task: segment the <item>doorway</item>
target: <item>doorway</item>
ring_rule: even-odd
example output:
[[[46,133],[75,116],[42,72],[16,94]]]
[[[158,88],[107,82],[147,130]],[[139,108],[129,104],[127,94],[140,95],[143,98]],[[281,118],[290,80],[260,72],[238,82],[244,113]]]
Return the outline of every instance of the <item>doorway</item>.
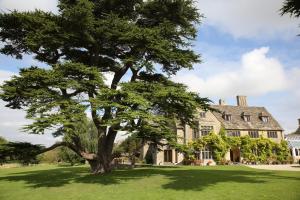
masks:
[[[238,148],[233,148],[235,149],[230,149],[230,160],[233,162],[240,162],[240,149]]]
[[[164,162],[170,162],[171,164],[172,160],[172,150],[164,150]]]

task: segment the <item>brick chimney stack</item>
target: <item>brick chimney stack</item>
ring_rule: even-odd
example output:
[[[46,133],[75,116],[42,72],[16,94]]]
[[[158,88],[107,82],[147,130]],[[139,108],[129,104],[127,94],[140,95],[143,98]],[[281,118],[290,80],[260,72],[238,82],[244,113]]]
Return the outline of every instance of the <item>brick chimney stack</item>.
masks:
[[[248,106],[247,101],[247,96],[241,96],[239,95],[235,98],[237,98],[237,106],[244,106],[244,107]]]
[[[226,103],[224,99],[219,99],[219,105],[226,105]]]

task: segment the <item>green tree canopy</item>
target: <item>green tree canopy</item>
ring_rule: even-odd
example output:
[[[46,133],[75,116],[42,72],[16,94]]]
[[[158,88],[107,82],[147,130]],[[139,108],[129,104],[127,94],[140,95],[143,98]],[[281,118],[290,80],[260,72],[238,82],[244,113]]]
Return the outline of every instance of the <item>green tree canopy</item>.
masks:
[[[24,165],[27,165],[33,163],[38,163],[38,161],[36,157],[39,152],[41,152],[44,147],[40,145],[35,145],[25,142],[8,142],[10,143],[0,144],[0,162],[5,162],[7,159],[11,161],[17,161]]]
[[[13,109],[23,109],[27,111],[27,118],[32,119],[33,123],[24,127],[27,132],[38,134],[42,134],[47,130],[54,130],[54,136],[64,136],[64,141],[47,149],[52,149],[60,145],[67,146],[90,163],[93,173],[109,172],[111,168],[112,152],[115,139],[119,131],[135,132],[139,137],[158,142],[163,138],[174,142],[177,134],[174,129],[175,121],[192,125],[196,108],[209,109],[209,99],[199,97],[197,93],[188,92],[186,86],[170,81],[170,76],[175,74],[182,69],[191,69],[194,63],[200,62],[200,56],[194,53],[191,47],[191,43],[196,37],[196,25],[200,23],[201,16],[194,5],[193,0],[151,0],[147,1],[137,0],[128,1],[120,0],[59,0],[58,6],[59,10],[57,14],[37,10],[33,12],[21,12],[15,11],[0,14],[0,40],[6,44],[1,48],[0,53],[21,59],[24,54],[33,55],[36,60],[46,63],[49,66],[45,68],[34,66],[21,69],[19,75],[4,83],[2,87],[1,99],[7,102],[7,106]],[[86,148],[79,127],[86,119],[87,112],[92,119],[96,134],[92,136],[95,140],[93,148]],[[104,80],[107,73],[113,76],[111,84]]]

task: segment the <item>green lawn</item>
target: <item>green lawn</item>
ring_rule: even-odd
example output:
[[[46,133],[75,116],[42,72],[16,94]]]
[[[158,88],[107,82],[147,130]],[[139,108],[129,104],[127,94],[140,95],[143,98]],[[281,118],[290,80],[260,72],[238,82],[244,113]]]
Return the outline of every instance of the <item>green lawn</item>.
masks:
[[[100,199],[107,200],[119,199],[126,200],[140,200],[149,199],[153,200],[157,199],[161,200],[174,199],[186,200],[191,199],[195,200],[204,199],[210,200],[213,199],[244,200],[251,199],[255,200],[268,199],[300,200],[300,172],[270,171],[252,169],[240,166],[195,167],[167,167],[140,168],[132,170],[121,170],[115,171],[111,174],[102,176],[89,175],[87,166],[75,167],[36,166],[22,168],[0,169],[0,200],[52,200],[68,199],[96,200]]]

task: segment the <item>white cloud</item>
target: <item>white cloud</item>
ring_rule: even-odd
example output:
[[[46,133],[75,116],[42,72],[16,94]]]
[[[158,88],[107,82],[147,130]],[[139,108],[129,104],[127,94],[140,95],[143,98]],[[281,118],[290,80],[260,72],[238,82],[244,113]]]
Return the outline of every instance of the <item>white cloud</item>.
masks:
[[[297,101],[300,101],[300,68],[297,68],[295,67],[290,70],[289,71],[287,75],[289,79],[289,86],[294,93],[297,98]]]
[[[296,37],[297,33],[299,32],[298,25],[299,21],[293,18],[291,18],[287,15],[281,16],[279,11],[282,6],[283,0],[210,0],[198,0],[197,6],[205,16],[204,23],[213,26],[222,31],[230,34],[237,38],[261,38],[266,39],[278,36],[286,38]]]
[[[208,67],[206,62],[204,69],[200,67],[193,71],[187,71],[178,73],[172,80],[186,84],[190,89],[192,91],[198,92],[202,97],[206,96],[213,99],[223,98],[232,101],[236,95],[245,95],[250,97],[250,100],[255,100],[259,104],[248,104],[258,106],[266,106],[267,108],[275,117],[280,123],[286,131],[286,133],[290,133],[296,129],[297,125],[296,119],[300,118],[299,112],[300,108],[300,67],[296,66],[287,68],[277,59],[267,55],[269,48],[265,47],[255,49],[242,55],[239,61],[221,61],[216,59],[211,63],[211,59]],[[210,69],[210,74],[205,71]]]
[[[1,11],[7,12],[8,11],[14,10],[23,11],[32,11],[35,9],[39,9],[44,11],[48,11],[57,12],[57,0],[0,0],[0,5]]]
[[[266,47],[261,47],[263,48],[256,49],[243,55],[240,62],[240,68],[231,68],[231,70],[225,71],[220,73],[216,73],[205,78],[195,75],[194,72],[179,74],[173,78],[175,81],[185,83],[193,91],[201,93],[201,95],[206,96],[232,97],[238,94],[251,95],[260,95],[271,92],[285,90],[288,86],[284,69],[281,63],[277,59],[268,57],[266,55],[270,49]],[[221,67],[217,65],[217,68],[226,68],[226,62]]]

